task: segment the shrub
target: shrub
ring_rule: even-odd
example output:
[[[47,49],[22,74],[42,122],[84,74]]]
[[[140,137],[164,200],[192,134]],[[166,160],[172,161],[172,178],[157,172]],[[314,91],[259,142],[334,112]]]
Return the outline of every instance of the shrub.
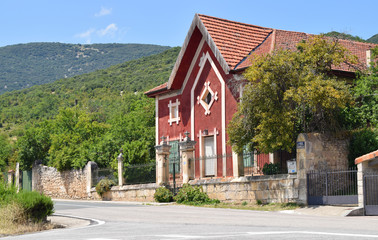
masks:
[[[0,182],[0,205],[4,202],[8,202],[17,194],[17,190],[15,186],[9,186],[3,182]]]
[[[96,186],[96,192],[102,197],[104,193],[105,193],[111,189],[111,187],[116,185],[116,183],[114,181],[107,178],[103,178],[105,179],[101,179]]]
[[[192,204],[208,204],[219,203],[220,201],[216,199],[210,199],[207,194],[203,192],[202,188],[198,186],[194,187],[189,184],[184,184],[182,188],[180,189],[178,193],[174,198],[174,199],[177,203]]]
[[[278,163],[266,163],[263,167],[262,171],[264,175],[272,175],[280,173],[280,167]]]
[[[15,197],[15,202],[19,203],[24,210],[26,217],[31,220],[35,222],[38,222],[46,220],[46,217],[54,213],[54,209],[53,211],[54,206],[53,202],[50,197],[46,196],[35,191],[30,192],[26,191],[20,191]]]
[[[353,132],[350,141],[348,158],[349,166],[355,166],[354,162],[356,158],[378,149],[378,130],[370,129],[364,129],[357,131]]]
[[[172,192],[168,189],[164,187],[158,187],[160,188],[156,189],[154,196],[155,201],[160,202],[171,202],[173,200],[173,196]]]

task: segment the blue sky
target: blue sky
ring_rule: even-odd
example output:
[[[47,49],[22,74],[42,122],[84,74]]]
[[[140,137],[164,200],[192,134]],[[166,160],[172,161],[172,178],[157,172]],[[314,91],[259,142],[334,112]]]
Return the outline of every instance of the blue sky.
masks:
[[[91,43],[144,43],[171,46],[181,46],[184,40],[195,13],[199,13],[241,22],[272,28],[317,34],[322,32],[337,31],[359,36],[366,39],[378,33],[378,19],[377,14],[378,0],[343,1],[335,0],[300,1],[292,0],[259,1],[251,0],[240,1],[236,0],[222,1],[204,0],[176,1],[118,0],[1,0],[0,5],[1,12],[0,17],[0,46],[22,43],[36,42]]]

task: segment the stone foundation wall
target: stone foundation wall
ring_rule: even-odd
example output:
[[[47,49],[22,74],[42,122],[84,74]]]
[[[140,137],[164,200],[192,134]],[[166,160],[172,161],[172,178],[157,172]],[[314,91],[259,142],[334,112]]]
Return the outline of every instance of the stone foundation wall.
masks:
[[[196,186],[202,186],[203,191],[207,193],[210,198],[216,198],[223,202],[228,202],[241,203],[245,201],[247,202],[254,203],[259,200],[263,203],[268,203],[275,202],[279,203],[292,202],[297,202],[298,196],[298,182],[296,175],[282,174],[283,175],[269,176],[247,177],[224,179],[208,179],[194,180],[190,181],[190,184]],[[158,186],[157,184],[143,184],[139,185],[128,185],[120,187],[118,186],[112,187],[111,191],[104,194],[102,200],[126,201],[149,202],[155,201],[154,200],[153,196]],[[101,200],[101,197],[96,193],[95,188],[91,188],[91,195],[93,200]]]
[[[41,164],[33,165],[32,174],[32,187],[33,189],[53,198],[68,199],[88,199],[87,186],[87,167],[81,170],[75,170],[59,172],[54,168],[45,166]]]
[[[89,164],[82,170],[75,170],[59,172],[54,168],[36,164],[33,168],[33,190],[36,190],[54,198],[69,199],[81,199],[104,200],[122,201],[153,202],[154,200],[153,195],[159,186],[155,183],[134,185],[114,186],[110,191],[105,193],[102,198],[97,193],[95,188],[88,188],[88,183],[91,183],[90,179],[91,175],[91,165]],[[209,197],[218,199],[223,202],[243,203],[244,201],[254,203],[259,200],[263,203],[267,203],[276,202],[280,203],[289,202],[297,202],[298,198],[299,185],[296,174],[280,174],[282,175],[262,176],[251,176],[236,178],[231,178],[203,179],[190,181],[190,184],[196,186],[202,186],[204,192],[208,193]]]
[[[223,202],[231,202],[238,203],[247,202],[256,203],[257,199],[264,203],[270,203],[274,202],[276,203],[297,202],[298,199],[299,183],[295,174],[280,174],[282,175],[262,176],[253,177],[251,176],[234,179],[208,179],[194,180],[189,183],[193,185],[202,186],[203,190],[208,194],[210,198],[216,198]]]
[[[91,199],[96,200],[104,200],[108,201],[112,200],[115,201],[124,201],[147,202],[154,202],[154,196],[155,190],[159,187],[154,183],[151,184],[128,185],[120,186],[116,186],[112,187],[111,191],[105,193],[102,198],[99,196],[94,188],[91,189]]]

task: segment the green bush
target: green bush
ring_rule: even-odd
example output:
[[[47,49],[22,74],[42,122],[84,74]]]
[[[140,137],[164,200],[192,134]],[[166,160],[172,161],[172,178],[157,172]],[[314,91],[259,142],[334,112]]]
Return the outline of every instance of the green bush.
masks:
[[[54,206],[53,202],[50,197],[48,197],[35,191],[31,192],[25,191],[21,191],[17,193],[17,190],[15,186],[8,186],[4,183],[0,183],[0,206],[2,207],[13,206],[17,205],[21,207],[23,211],[23,215],[29,220],[35,222],[39,222],[45,220],[47,216],[51,215],[54,211]]]
[[[33,221],[38,222],[46,220],[46,217],[54,213],[54,204],[50,197],[46,196],[35,191],[30,192],[26,191],[22,191],[15,195],[15,201],[20,204],[24,211],[28,219],[30,219]]]
[[[155,191],[154,196],[155,201],[160,202],[171,202],[173,200],[173,196],[172,192],[168,189],[164,187],[160,187]]]
[[[96,192],[102,197],[104,193],[110,190],[112,186],[114,186],[117,184],[114,181],[107,178],[103,178],[105,179],[101,179],[96,186]]]
[[[13,199],[16,194],[17,194],[17,190],[15,186],[9,186],[3,182],[0,182],[0,205],[8,203],[11,199]]]
[[[280,167],[278,163],[266,163],[263,167],[262,171],[264,175],[270,175],[279,174],[280,172]]]
[[[349,151],[348,159],[349,161],[349,166],[355,166],[354,162],[356,158],[378,149],[378,130],[376,129],[364,129],[357,131],[353,132],[350,140]]]
[[[210,199],[208,195],[204,192],[203,191],[201,187],[199,186],[194,187],[189,184],[184,184],[182,188],[180,189],[178,193],[174,198],[174,199],[177,203],[192,204],[212,204],[219,203],[220,201],[216,199]]]

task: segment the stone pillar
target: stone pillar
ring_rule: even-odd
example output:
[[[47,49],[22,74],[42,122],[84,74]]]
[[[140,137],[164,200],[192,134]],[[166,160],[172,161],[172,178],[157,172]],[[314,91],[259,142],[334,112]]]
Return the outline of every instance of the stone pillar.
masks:
[[[233,176],[236,177],[244,176],[244,166],[243,155],[242,153],[240,154],[233,151],[232,151],[233,169]]]
[[[298,197],[298,203],[306,204],[307,205],[308,204],[307,199],[307,171],[308,169],[306,155],[306,148],[308,148],[309,147],[307,141],[307,135],[305,134],[299,134],[297,140],[296,144],[297,146],[297,154],[296,158],[297,164],[297,178],[299,182],[298,191],[299,196]]]
[[[358,198],[358,206],[360,207],[364,207],[364,181],[363,176],[368,167],[368,162],[365,161],[365,162],[358,163],[357,166],[358,171],[357,172],[357,180]]]
[[[15,185],[17,189],[18,192],[20,188],[20,175],[19,162],[16,163],[15,179]]]
[[[118,166],[118,185],[121,186],[124,184],[123,171],[123,151],[124,150],[120,149],[120,153],[118,157],[117,156]]]
[[[86,190],[89,197],[90,197],[91,193],[92,181],[92,163],[93,162],[89,161],[86,166],[85,168],[86,174]]]
[[[181,167],[183,174],[183,183],[188,183],[190,179],[194,179],[195,168],[194,167],[194,151],[196,142],[191,140],[189,137],[189,132],[185,132],[186,138],[185,136],[184,141],[179,143],[181,154],[182,159],[181,163]]]
[[[165,140],[167,138],[163,137],[161,142],[160,145],[156,146],[155,147],[157,155],[157,179],[156,181],[158,185],[162,185],[170,183],[169,182],[169,157],[171,145],[170,147]]]
[[[8,183],[9,185],[13,185],[14,181],[14,179],[15,171],[13,170],[9,170],[8,173]]]

